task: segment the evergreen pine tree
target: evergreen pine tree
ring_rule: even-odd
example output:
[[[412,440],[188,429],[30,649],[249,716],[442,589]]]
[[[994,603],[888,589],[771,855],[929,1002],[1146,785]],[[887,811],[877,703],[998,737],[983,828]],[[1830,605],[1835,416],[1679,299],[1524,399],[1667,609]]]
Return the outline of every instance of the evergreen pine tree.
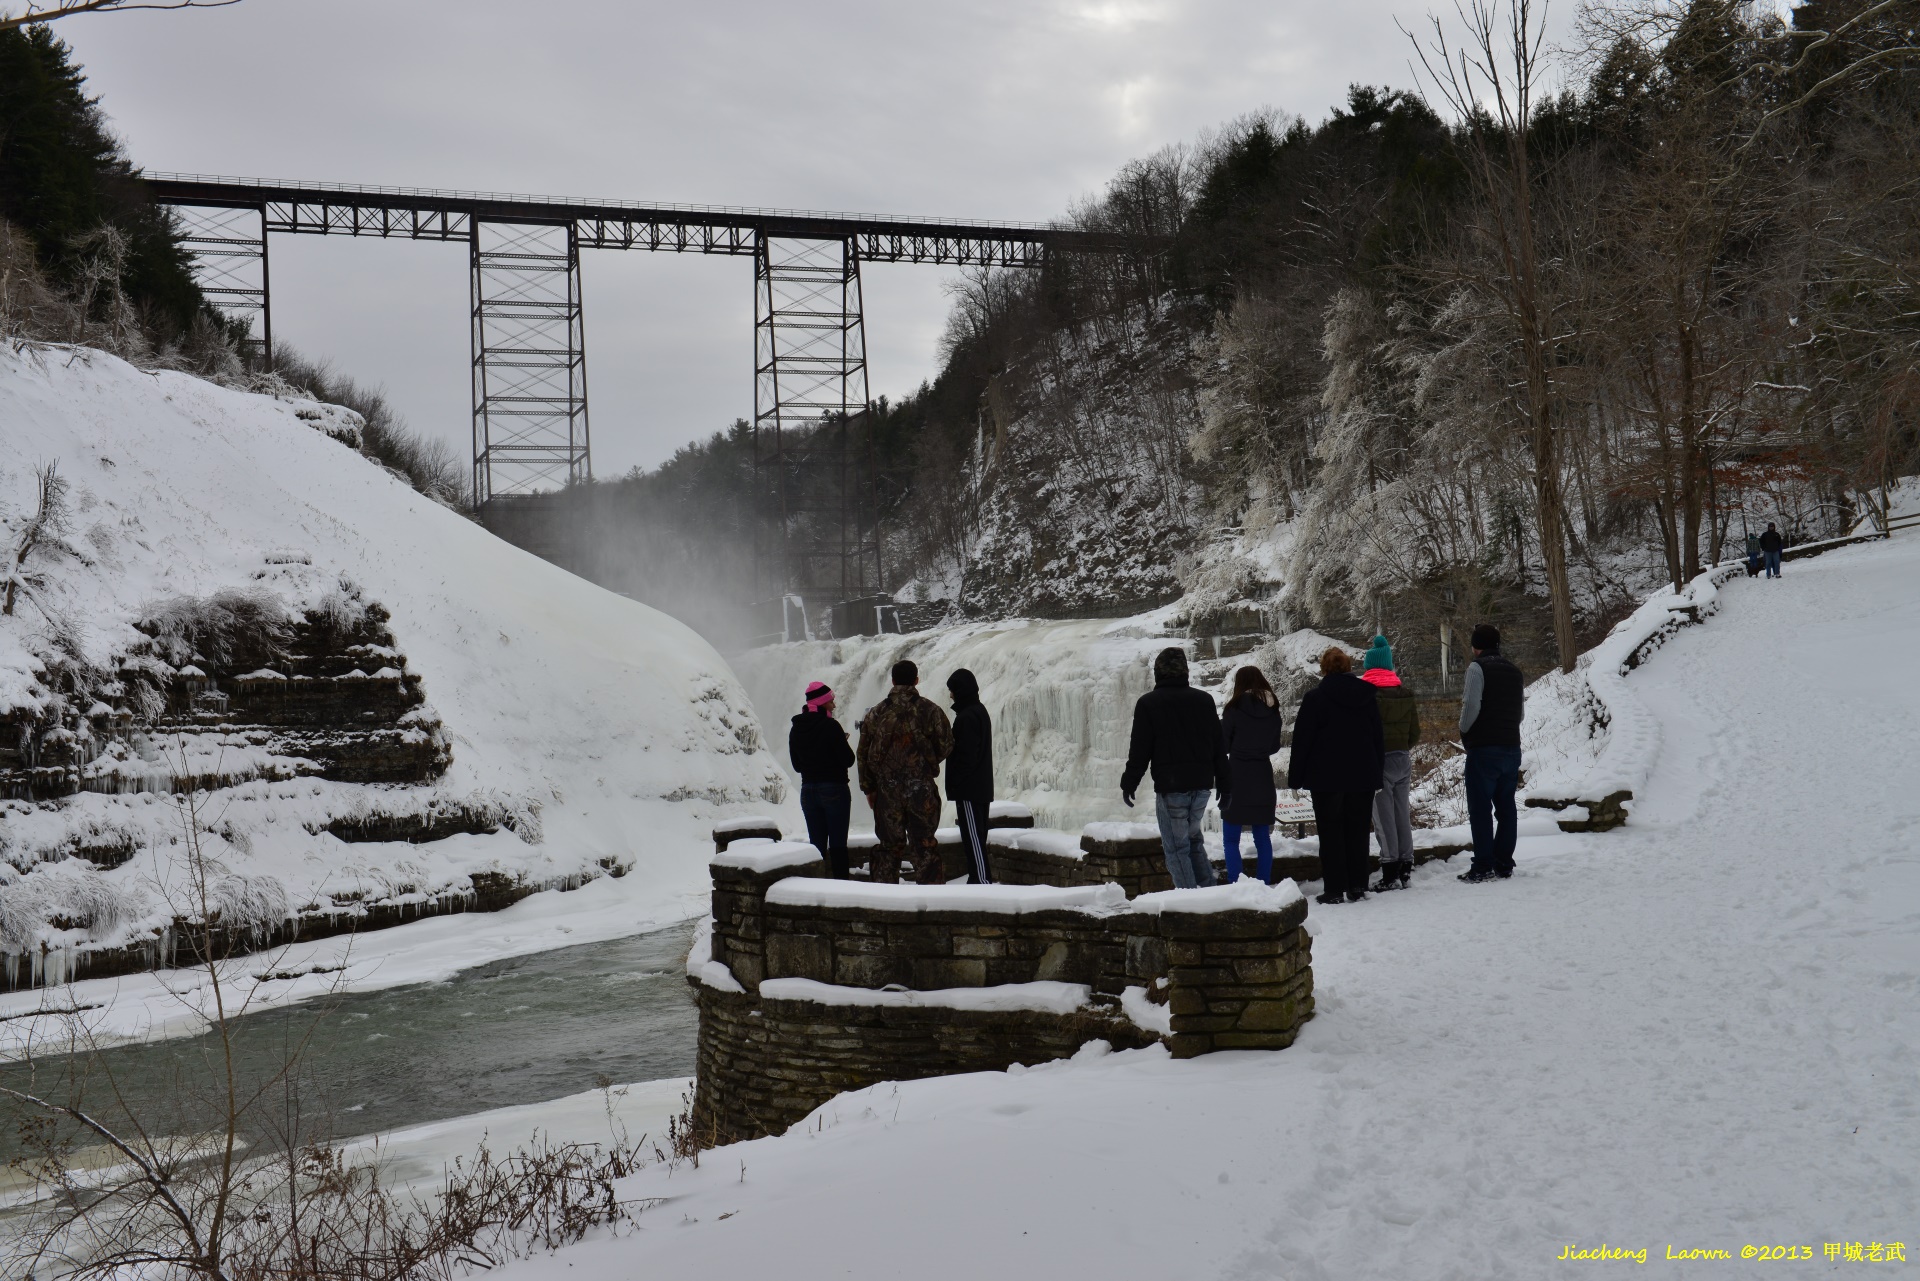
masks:
[[[190,260],[169,213],[146,198],[135,179],[138,173],[110,132],[97,100],[85,92],[85,77],[66,44],[38,25],[0,31],[0,215],[32,240],[39,260],[56,278],[71,280],[87,252],[78,242],[106,223],[118,228],[130,244],[121,285],[128,299],[162,332],[183,333],[208,305],[191,275]]]

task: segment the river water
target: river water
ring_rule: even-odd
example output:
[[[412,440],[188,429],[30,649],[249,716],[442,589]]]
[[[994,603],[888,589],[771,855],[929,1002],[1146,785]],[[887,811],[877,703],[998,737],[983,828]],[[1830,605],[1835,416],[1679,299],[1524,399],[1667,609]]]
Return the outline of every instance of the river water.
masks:
[[[272,1129],[297,1110],[308,1134],[363,1135],[476,1112],[578,1094],[610,1081],[623,1083],[693,1075],[698,1017],[683,971],[692,922],[643,935],[522,956],[465,971],[449,981],[332,997],[248,1016],[234,1023],[241,1088],[268,1091],[249,1128]],[[211,1123],[213,1087],[225,1079],[217,1037],[208,1035],[109,1048],[82,1059],[0,1066],[0,1084],[67,1101],[77,1093],[85,1107],[115,1120],[131,1114],[171,1132],[190,1132]],[[275,1077],[304,1038],[295,1091]],[[19,1152],[12,1126],[0,1133],[0,1163]]]

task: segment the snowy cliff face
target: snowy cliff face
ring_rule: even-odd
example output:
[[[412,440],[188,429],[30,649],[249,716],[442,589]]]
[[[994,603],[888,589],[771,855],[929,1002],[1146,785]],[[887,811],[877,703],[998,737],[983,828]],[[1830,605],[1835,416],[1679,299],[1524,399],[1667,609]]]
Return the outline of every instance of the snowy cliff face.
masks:
[[[0,808],[0,952],[137,945],[181,915],[165,891],[180,832],[180,777],[197,776],[217,817],[203,839],[235,891],[234,922],[270,926],[289,913],[469,893],[482,880],[534,888],[629,872],[636,914],[702,886],[706,832],[717,816],[791,807],[785,777],[766,752],[750,702],[718,654],[687,627],[504,544],[352,452],[346,411],[234,392],[180,374],[147,374],[99,353],[33,350],[0,352],[0,554],[8,553],[36,509],[35,470],[55,462],[67,485],[65,530],[28,559],[12,616],[0,616],[0,771],[17,779]],[[223,644],[203,624],[214,601],[274,620],[259,648]],[[365,752],[328,753],[344,709],[381,729],[390,772]],[[38,789],[19,782],[31,764],[40,770]]]
[[[980,526],[962,571],[959,604],[970,617],[1116,617],[1172,601],[1182,592],[1175,563],[1192,545],[1203,520],[1201,491],[1192,481],[1186,442],[1198,419],[1189,374],[1191,331],[1163,315],[1152,322],[1134,318],[1105,331],[1091,324],[1064,333],[1016,375],[1020,388],[1013,396],[1005,436],[990,449],[980,482]]]

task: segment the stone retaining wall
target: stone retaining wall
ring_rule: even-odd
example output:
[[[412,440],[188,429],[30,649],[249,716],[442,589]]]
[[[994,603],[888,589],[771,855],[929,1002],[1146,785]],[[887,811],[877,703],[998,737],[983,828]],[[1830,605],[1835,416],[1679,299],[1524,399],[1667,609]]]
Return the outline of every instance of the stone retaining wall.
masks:
[[[712,924],[687,966],[702,1015],[693,1120],[696,1137],[709,1145],[780,1132],[838,1093],[885,1081],[985,1070],[1066,1057],[1096,1038],[1123,1049],[1165,1042],[1177,1058],[1226,1049],[1280,1049],[1290,1044],[1313,1007],[1306,901],[1291,887],[1238,886],[1127,896],[1117,883],[1060,887],[875,885],[823,879],[824,865],[809,845],[749,845],[715,857]]]

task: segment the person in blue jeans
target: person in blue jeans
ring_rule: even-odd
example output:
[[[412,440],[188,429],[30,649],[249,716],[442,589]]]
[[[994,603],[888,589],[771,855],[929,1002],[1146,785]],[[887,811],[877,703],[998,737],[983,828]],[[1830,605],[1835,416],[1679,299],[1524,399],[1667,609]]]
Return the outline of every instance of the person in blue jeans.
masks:
[[[1231,792],[1221,800],[1222,836],[1228,882],[1239,881],[1243,869],[1241,847],[1243,830],[1250,830],[1257,858],[1256,873],[1262,883],[1271,883],[1273,855],[1271,832],[1276,815],[1277,796],[1272,759],[1281,747],[1282,719],[1273,688],[1257,666],[1243,666],[1236,672],[1232,694],[1220,719],[1231,775]]]
[[[1202,826],[1209,800],[1216,789],[1224,796],[1231,791],[1227,757],[1219,717],[1210,695],[1189,685],[1185,650],[1169,646],[1157,655],[1154,664],[1155,688],[1136,702],[1128,758],[1121,781],[1123,801],[1133,807],[1137,789],[1150,767],[1156,796],[1156,811],[1167,869],[1176,889],[1202,887],[1215,883],[1203,843]]]
[[[1781,564],[1784,541],[1774,522],[1769,522],[1766,529],[1759,537],[1759,545],[1764,559],[1766,578],[1781,578]]]
[[[789,738],[790,760],[801,778],[800,801],[810,843],[820,850],[832,877],[843,879],[849,878],[847,842],[852,800],[847,771],[856,759],[846,731],[834,718],[835,695],[823,682],[815,681],[806,688],[804,712],[793,716]]]
[[[1521,728],[1525,704],[1524,679],[1519,668],[1501,654],[1499,628],[1484,622],[1474,628],[1469,641],[1475,657],[1466,670],[1459,727],[1466,751],[1465,789],[1473,849],[1472,866],[1457,879],[1470,883],[1509,878],[1514,870],[1514,852],[1517,840],[1515,798],[1521,762]]]

